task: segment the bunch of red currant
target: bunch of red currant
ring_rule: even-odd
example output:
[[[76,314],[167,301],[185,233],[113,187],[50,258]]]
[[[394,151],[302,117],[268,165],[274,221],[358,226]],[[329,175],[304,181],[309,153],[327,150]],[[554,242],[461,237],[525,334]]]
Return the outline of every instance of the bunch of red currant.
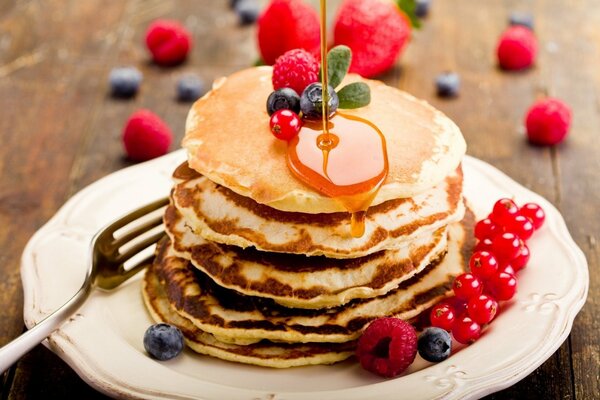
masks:
[[[457,342],[467,344],[479,339],[483,327],[494,319],[498,311],[498,301],[510,300],[516,294],[517,284],[516,273],[525,267],[530,257],[529,249],[525,243],[544,222],[545,214],[542,208],[534,203],[528,203],[519,208],[512,199],[502,198],[495,203],[492,213],[486,218],[477,222],[474,233],[478,241],[469,263],[471,273],[465,273],[456,277],[453,286],[454,296],[439,303],[432,308],[430,315],[430,322],[432,326],[441,328],[451,332]]]

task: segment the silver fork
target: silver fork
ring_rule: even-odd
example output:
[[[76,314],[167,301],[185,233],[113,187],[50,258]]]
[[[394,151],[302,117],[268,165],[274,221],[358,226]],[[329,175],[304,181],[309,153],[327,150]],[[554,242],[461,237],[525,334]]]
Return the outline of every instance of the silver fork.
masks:
[[[88,267],[84,281],[81,287],[72,298],[33,327],[0,349],[0,375],[8,368],[30,350],[45,339],[82,305],[89,295],[93,287],[108,290],[114,289],[147,266],[149,261],[154,257],[151,253],[140,261],[134,258],[160,239],[164,234],[164,228],[162,224],[162,213],[152,217],[144,217],[162,208],[168,204],[168,198],[163,198],[133,211],[102,229],[94,236],[91,242],[89,253]],[[132,260],[132,266],[124,266],[128,260]]]

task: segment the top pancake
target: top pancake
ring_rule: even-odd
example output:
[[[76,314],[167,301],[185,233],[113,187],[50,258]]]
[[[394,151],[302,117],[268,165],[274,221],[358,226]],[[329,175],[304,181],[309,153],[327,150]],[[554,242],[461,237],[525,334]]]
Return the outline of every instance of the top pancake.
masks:
[[[260,67],[243,70],[215,82],[212,90],[194,104],[187,117],[185,137],[182,144],[187,149],[189,166],[217,183],[255,201],[283,211],[310,213],[332,213],[346,210],[335,199],[327,197],[308,187],[292,175],[286,163],[287,143],[274,138],[269,129],[269,118],[265,106],[268,95],[272,92],[271,67]],[[373,122],[385,135],[389,162],[389,175],[372,204],[379,204],[391,199],[411,197],[437,184],[458,167],[467,147],[459,129],[450,119],[427,103],[378,81],[367,80],[350,73],[342,85],[355,81],[363,81],[371,87],[371,102],[368,106],[353,110],[344,110],[344,113],[361,117]]]

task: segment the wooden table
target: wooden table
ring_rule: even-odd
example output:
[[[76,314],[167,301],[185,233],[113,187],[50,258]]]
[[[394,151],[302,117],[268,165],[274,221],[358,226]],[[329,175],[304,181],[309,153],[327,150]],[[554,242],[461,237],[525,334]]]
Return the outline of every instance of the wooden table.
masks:
[[[101,177],[130,164],[124,157],[120,141],[121,128],[129,114],[143,106],[161,115],[181,140],[189,104],[175,102],[174,86],[178,76],[186,72],[199,72],[207,81],[251,65],[257,57],[254,27],[239,27],[226,1],[202,0],[83,0],[19,0],[0,0],[0,252],[0,346],[23,332],[22,308],[23,302],[18,260],[27,240],[72,194]],[[389,85],[397,86],[431,102],[455,120],[467,138],[469,154],[489,162],[528,187],[549,199],[562,211],[573,236],[588,258],[591,280],[588,302],[576,319],[570,337],[553,356],[525,380],[489,398],[591,399],[599,397],[600,299],[600,228],[598,207],[600,199],[600,9],[593,0],[503,1],[435,0],[432,13],[410,45],[397,67],[382,77]],[[105,398],[86,385],[62,360],[40,345],[3,376],[0,386],[1,399]],[[521,73],[503,73],[496,68],[494,55],[495,41],[504,28],[509,10],[533,11],[541,49],[535,69]],[[574,120],[569,140],[555,148],[535,148],[525,142],[522,123],[525,109],[544,92],[561,98],[574,108]],[[173,69],[162,69],[149,62],[143,43],[144,28],[158,16],[183,20],[194,34],[195,43],[188,63]],[[110,69],[119,65],[135,65],[145,73],[142,91],[130,101],[114,100],[108,95],[107,78]],[[433,79],[443,70],[457,70],[463,79],[460,98],[444,101],[435,97]],[[339,1],[331,1],[331,11]]]

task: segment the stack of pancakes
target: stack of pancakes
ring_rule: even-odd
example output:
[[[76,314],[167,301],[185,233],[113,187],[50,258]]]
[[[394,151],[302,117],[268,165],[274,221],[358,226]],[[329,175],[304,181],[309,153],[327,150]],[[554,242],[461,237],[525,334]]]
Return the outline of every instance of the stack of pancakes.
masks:
[[[307,187],[293,176],[286,163],[286,143],[272,138],[264,103],[272,90],[270,66],[244,70],[215,83],[212,91],[195,103],[189,114],[183,144],[188,152],[188,161],[175,171],[171,202],[164,217],[168,238],[159,244],[156,260],[145,274],[143,296],[154,319],[180,327],[190,348],[198,352],[233,361],[275,367],[333,363],[351,356],[362,330],[375,318],[392,315],[409,321],[451,292],[452,278],[463,272],[470,247],[472,217],[463,204],[461,160],[466,146],[458,127],[433,107],[383,83],[349,75],[347,82],[362,80],[371,87],[371,103],[364,108],[344,111],[372,121],[386,136],[390,173],[366,214],[365,233],[360,239],[350,236],[350,216],[337,201]]]

